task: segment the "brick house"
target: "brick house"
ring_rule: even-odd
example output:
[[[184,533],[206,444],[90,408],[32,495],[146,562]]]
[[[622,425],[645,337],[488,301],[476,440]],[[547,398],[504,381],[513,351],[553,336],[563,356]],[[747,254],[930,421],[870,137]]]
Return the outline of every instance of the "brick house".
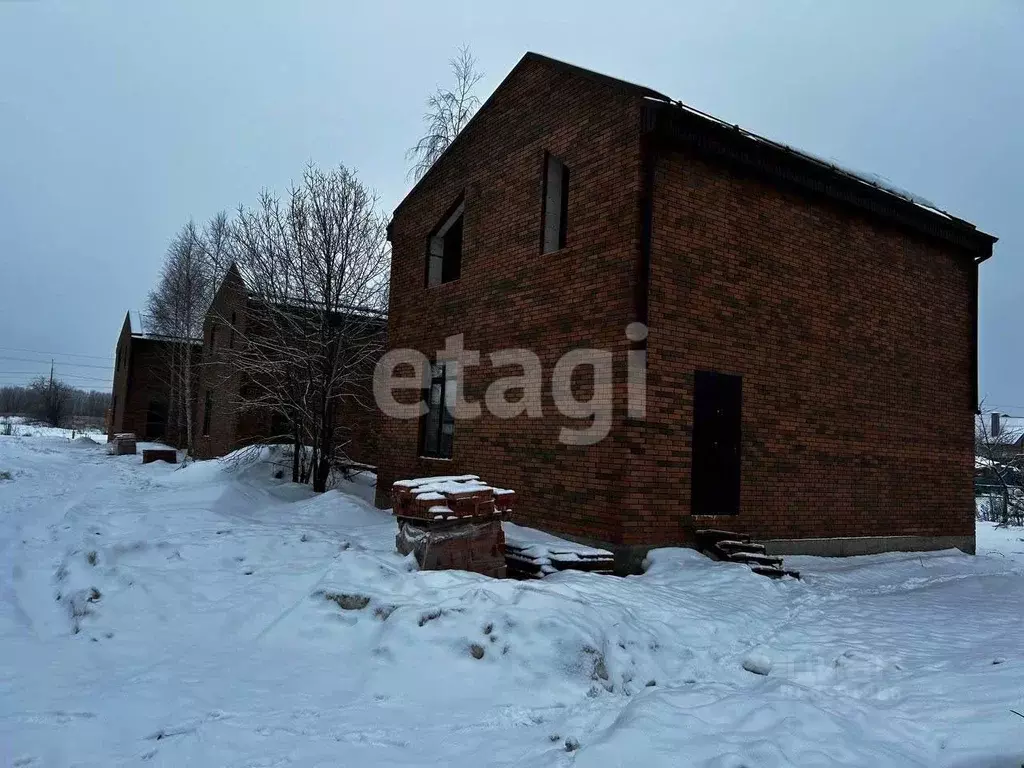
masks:
[[[389,347],[420,350],[430,361],[428,414],[419,420],[384,419],[377,502],[385,507],[393,479],[471,473],[518,492],[518,520],[583,542],[612,546],[622,568],[633,567],[647,547],[688,543],[700,527],[746,531],[778,553],[846,554],[953,547],[974,550],[973,444],[976,389],[978,264],[990,256],[995,239],[963,221],[828,164],[685,107],[657,92],[528,52],[396,210],[389,228],[392,257]],[[457,334],[485,363],[459,372],[465,399],[480,402],[493,379],[521,373],[485,364],[489,352],[521,346],[538,354],[544,372],[543,417],[454,419],[442,405],[452,387],[451,367],[436,361],[447,337]],[[609,350],[613,354],[611,434],[592,446],[564,445],[558,431],[581,424],[555,409],[548,385],[557,359],[577,346]],[[646,417],[631,419],[626,410],[628,352],[647,352]],[[624,332],[630,322],[648,327],[646,339]]]
[[[178,446],[184,444],[185,438],[184,416],[177,411],[172,390],[171,362],[181,351],[175,348],[191,342],[184,340],[145,334],[140,322],[134,331],[130,311],[125,317],[115,350],[115,366],[110,414],[107,426],[109,440],[115,433],[134,432],[140,440],[158,441]],[[201,345],[193,341],[192,357],[197,366],[201,355]]]
[[[203,340],[204,353],[196,399],[196,455],[200,458],[219,457],[239,448],[268,440],[288,443],[291,430],[285,418],[269,409],[252,407],[254,381],[236,366],[229,352],[247,336],[255,337],[263,315],[259,301],[254,298],[236,267],[232,264],[218,290],[204,319]],[[368,386],[360,403],[351,398],[343,398],[335,411],[335,425],[343,433],[339,439],[346,441],[346,452],[352,461],[376,466],[377,454],[378,417],[372,406],[372,395]],[[379,317],[361,317],[359,323],[371,325],[374,333],[386,334],[385,320]],[[372,367],[376,360],[368,360],[367,364]]]
[[[1024,457],[1024,417],[1017,417],[1001,414],[988,414],[986,434],[988,437],[987,441],[991,446],[979,451],[989,457],[1005,461],[1021,461]]]
[[[242,413],[240,406],[243,382],[239,372],[218,354],[218,348],[227,345],[230,349],[236,342],[231,328],[242,329],[247,321],[248,292],[236,268],[232,265],[222,282],[205,317],[203,328],[204,355],[196,401],[196,454],[198,458],[211,458],[223,456],[240,447],[258,442],[273,434],[285,431],[284,425],[274,423],[270,412],[249,410]]]

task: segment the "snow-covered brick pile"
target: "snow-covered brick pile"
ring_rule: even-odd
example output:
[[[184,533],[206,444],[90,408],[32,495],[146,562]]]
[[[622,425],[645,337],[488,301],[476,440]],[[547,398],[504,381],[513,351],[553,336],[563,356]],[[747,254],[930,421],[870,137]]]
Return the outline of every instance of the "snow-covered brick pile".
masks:
[[[495,515],[507,517],[512,513],[515,501],[515,491],[491,486],[481,482],[478,475],[459,475],[421,478],[395,481],[392,486],[393,509],[396,516],[438,520],[453,520],[463,518]]]
[[[465,520],[432,522],[404,519],[399,521],[399,531],[396,537],[396,548],[401,555],[413,554],[421,570],[457,570],[473,572],[497,578],[504,578],[506,574],[504,539],[500,519],[484,520],[478,517],[475,522]]]
[[[135,455],[137,451],[136,436],[134,433],[116,433],[108,445],[108,453],[115,455]]]
[[[544,532],[510,523],[505,523],[506,561],[511,572],[520,577],[540,578],[564,570],[575,570],[609,574],[613,572],[614,564],[613,552],[568,541]]]
[[[515,497],[514,491],[493,487],[484,483],[475,475],[461,475],[422,478],[396,481],[392,486],[393,509],[398,520],[397,549],[402,554],[413,554],[422,570],[465,570],[500,578],[506,575],[504,534],[501,525],[501,519],[511,514]]]

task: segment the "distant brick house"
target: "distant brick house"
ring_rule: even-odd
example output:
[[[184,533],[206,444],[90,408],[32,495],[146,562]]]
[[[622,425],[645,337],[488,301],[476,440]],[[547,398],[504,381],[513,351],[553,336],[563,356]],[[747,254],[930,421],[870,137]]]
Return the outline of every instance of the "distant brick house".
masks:
[[[232,264],[221,284],[206,315],[203,332],[203,358],[196,398],[196,455],[201,458],[219,457],[245,446],[268,441],[289,443],[291,430],[286,418],[270,409],[253,406],[256,381],[236,366],[231,352],[245,335],[258,336],[262,313],[260,302],[252,296],[237,268]],[[345,443],[346,453],[353,462],[377,466],[378,417],[373,407],[367,371],[367,386],[360,403],[350,398],[342,399],[335,414],[335,422]],[[386,333],[385,319],[377,317],[360,319],[371,326],[383,337]],[[371,369],[375,360],[367,360]]]
[[[422,420],[384,419],[377,502],[383,506],[393,479],[471,472],[517,492],[520,521],[580,540],[610,545],[626,565],[649,547],[687,543],[700,527],[739,530],[767,543],[770,551],[845,554],[954,547],[974,552],[973,445],[976,390],[978,265],[991,255],[994,238],[959,220],[826,163],[685,107],[657,92],[530,53],[524,56],[439,160],[397,207],[389,229],[392,259],[389,347],[417,349],[433,361],[448,336],[463,333],[466,349],[530,348],[541,358],[546,383],[556,360],[573,347],[612,350],[614,419],[610,436],[590,447],[561,444],[559,428],[580,424],[558,412],[545,392],[542,417],[452,419],[440,405],[450,384],[445,367],[432,366],[433,404]],[[630,349],[648,354],[646,418],[628,418],[626,357]],[[464,396],[478,402],[498,372],[485,364],[463,371]],[[624,330],[633,321],[648,326],[647,339],[628,340]]]
[[[247,291],[237,269],[231,267],[216,294],[203,326],[203,342],[204,354],[196,403],[196,454],[200,459],[223,456],[240,447],[258,442],[285,429],[284,425],[274,423],[273,415],[265,411],[242,411],[239,404],[244,383],[239,372],[223,361],[218,353],[218,347],[233,347],[235,341],[232,326],[239,330],[246,322]]]
[[[1013,461],[1020,462],[1024,459],[1024,417],[1016,417],[1008,415],[1002,415],[988,414],[987,429],[986,433],[988,437],[979,449],[979,453],[983,453],[988,458],[1009,462]]]
[[[133,329],[131,313],[127,313],[116,345],[113,389],[108,424],[108,438],[117,433],[132,432],[141,440],[158,441],[174,445],[183,445],[186,438],[184,416],[174,394],[174,378],[171,374],[171,362],[180,351],[180,345],[191,342],[161,336],[147,335],[137,321],[138,329]],[[201,350],[199,343],[192,342],[192,356],[198,366]]]

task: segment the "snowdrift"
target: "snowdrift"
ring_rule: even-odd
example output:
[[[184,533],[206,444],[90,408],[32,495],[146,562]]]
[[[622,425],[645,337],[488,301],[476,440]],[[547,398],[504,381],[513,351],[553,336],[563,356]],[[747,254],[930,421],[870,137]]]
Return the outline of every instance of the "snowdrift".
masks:
[[[564,571],[538,581],[499,581],[461,572],[421,572],[394,551],[395,520],[367,502],[367,479],[318,495],[282,479],[280,449],[181,467],[105,455],[101,447],[55,438],[0,438],[0,467],[12,471],[17,481],[0,484],[0,680],[0,738],[6,763],[28,765],[388,765],[799,766],[1019,765],[1024,723],[1009,710],[1024,711],[1024,650],[1018,629],[1024,598],[1024,533],[979,527],[979,557],[950,552],[828,560],[792,557],[805,581],[770,581],[737,564],[713,562],[688,549],[651,551],[644,575],[622,578]]]

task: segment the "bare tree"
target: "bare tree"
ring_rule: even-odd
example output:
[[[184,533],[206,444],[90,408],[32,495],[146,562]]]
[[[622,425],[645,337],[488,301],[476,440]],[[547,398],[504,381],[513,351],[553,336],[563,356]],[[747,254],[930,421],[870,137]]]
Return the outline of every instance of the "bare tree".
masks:
[[[39,387],[14,385],[0,386],[0,415],[39,416]],[[110,400],[110,392],[88,391],[69,386],[69,413],[72,419],[89,420],[94,421],[102,419]]]
[[[230,229],[226,213],[217,215],[201,230],[190,220],[170,242],[157,286],[150,294],[147,301],[148,323],[153,332],[168,339],[166,369],[170,393],[169,414],[171,423],[180,430],[184,425],[185,443],[190,452],[194,449],[193,400],[197,366],[196,347],[202,336],[203,324],[227,258]]]
[[[310,165],[283,202],[264,191],[256,209],[241,209],[233,227],[233,256],[248,289],[246,317],[233,327],[235,343],[222,353],[229,359],[228,369],[242,372],[244,383],[239,410],[263,409],[277,415],[288,427],[293,445],[293,481],[311,481],[315,491],[325,491],[331,468],[346,459],[344,412],[372,409],[372,370],[384,347],[383,319],[387,298],[390,253],[386,242],[385,219],[377,212],[377,199],[346,166],[325,172]]]
[[[231,226],[229,218],[224,210],[214,215],[202,229],[199,239],[199,246],[203,253],[210,274],[208,303],[212,300],[220,279],[224,276],[231,262]]]
[[[477,69],[478,63],[467,46],[462,46],[455,57],[449,61],[455,83],[451,88],[439,87],[427,100],[427,110],[424,116],[425,133],[406,155],[413,164],[411,172],[416,180],[420,179],[430,168],[470,120],[480,105],[480,100],[474,91],[484,74]]]
[[[70,413],[70,408],[72,393],[72,388],[62,381],[53,377],[52,372],[49,378],[41,376],[32,381],[29,387],[32,393],[33,401],[32,415],[52,427],[59,427],[65,424]]]
[[[17,385],[7,385],[0,388],[0,414],[7,415],[30,416],[34,405],[34,393],[30,387]]]
[[[1024,457],[1019,452],[1024,429],[1005,425],[1000,414],[984,412],[984,402],[976,424],[976,460],[981,479],[990,489],[990,507],[987,517],[1004,525],[1012,524],[1024,525]],[[998,504],[991,504],[992,497],[1000,499]],[[998,422],[999,429],[994,428]]]

